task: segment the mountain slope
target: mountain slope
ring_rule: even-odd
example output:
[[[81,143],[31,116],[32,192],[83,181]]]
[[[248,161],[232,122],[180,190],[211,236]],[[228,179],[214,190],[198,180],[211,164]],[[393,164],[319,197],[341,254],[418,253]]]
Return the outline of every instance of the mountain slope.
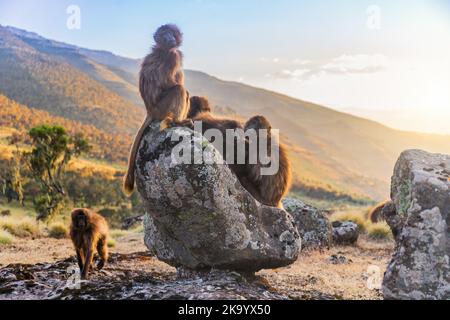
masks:
[[[56,125],[63,126],[70,134],[81,134],[87,139],[93,148],[90,152],[90,156],[97,159],[104,160],[115,163],[123,163],[127,161],[128,147],[131,143],[131,137],[127,135],[117,135],[105,133],[91,125],[87,125],[76,121],[66,119],[61,117],[53,116],[45,111],[30,108],[15,102],[0,94],[0,128],[11,128],[19,132],[23,133],[36,126],[43,124]]]
[[[110,132],[127,132],[132,133],[139,124],[143,115],[143,110],[107,88],[85,73],[55,56],[35,49],[4,28],[0,27],[0,92],[12,99],[29,107],[46,110],[52,114],[96,126],[103,130]]]
[[[294,167],[295,181],[298,186],[306,186],[312,190],[317,187],[327,190],[343,190],[347,192],[367,195],[375,199],[383,199],[389,195],[389,181],[396,159],[404,149],[419,148],[434,152],[450,153],[450,137],[398,131],[375,122],[343,113],[318,105],[239,83],[223,81],[201,72],[186,70],[186,85],[191,94],[208,96],[219,111],[234,112],[244,119],[259,114],[267,116],[275,128],[280,128],[283,139],[288,144]],[[36,34],[13,28],[0,28],[0,92],[28,106],[45,109],[54,114],[96,125],[105,130],[111,131],[111,126],[121,132],[135,132],[144,112],[138,107],[142,105],[136,85],[140,61],[117,56],[109,52],[86,49],[43,38]],[[93,107],[103,100],[111,107]],[[69,88],[73,82],[79,87],[76,94]],[[77,107],[60,109],[69,101]],[[62,103],[43,103],[53,99]],[[66,72],[63,82],[57,79]],[[89,106],[83,116],[83,105]],[[9,68],[6,73],[3,68]]]

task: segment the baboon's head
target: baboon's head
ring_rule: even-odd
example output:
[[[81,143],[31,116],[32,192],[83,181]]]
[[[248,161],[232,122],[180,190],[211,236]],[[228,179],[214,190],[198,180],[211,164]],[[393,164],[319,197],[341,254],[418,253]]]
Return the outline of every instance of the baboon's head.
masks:
[[[160,27],[159,28],[154,35],[154,39],[158,47],[162,49],[168,50],[179,47],[182,43],[182,34],[180,30],[176,25],[172,24],[167,24]]]
[[[192,119],[194,118],[201,113],[208,113],[212,111],[209,100],[207,99],[208,98],[195,96],[190,98],[190,109],[188,114],[188,118]]]
[[[272,127],[269,121],[263,116],[256,116],[251,118],[250,118],[245,125],[245,130],[252,130],[250,129],[256,130],[256,131],[265,129],[268,130],[268,134],[270,134]]]
[[[74,210],[73,210],[71,215],[72,219],[72,225],[75,229],[80,230],[85,230],[87,227],[90,220],[90,214],[89,210],[85,209],[76,209]]]

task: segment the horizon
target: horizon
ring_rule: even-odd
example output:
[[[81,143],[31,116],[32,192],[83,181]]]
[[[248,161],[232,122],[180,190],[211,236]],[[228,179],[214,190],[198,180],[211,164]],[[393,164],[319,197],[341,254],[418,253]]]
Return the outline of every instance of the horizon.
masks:
[[[323,0],[315,4],[286,1],[275,4],[264,2],[258,6],[258,13],[253,12],[254,0],[241,5],[233,1],[226,4],[215,1],[174,1],[169,4],[122,4],[115,1],[102,5],[100,1],[93,5],[85,1],[78,1],[81,19],[81,29],[69,30],[66,25],[69,16],[66,12],[69,2],[47,0],[37,5],[33,1],[23,0],[12,3],[0,0],[0,23],[39,34],[43,37],[89,49],[109,51],[117,55],[134,59],[143,57],[152,45],[151,34],[161,23],[170,22],[178,23],[186,36],[182,49],[185,54],[185,69],[201,71],[227,81],[233,81],[287,95],[294,98],[323,105],[335,110],[376,121],[394,129],[418,132],[449,135],[450,103],[450,43],[444,39],[450,39],[450,5],[441,0],[427,1],[417,0],[390,4],[386,1],[363,1],[357,4],[346,1],[340,4],[331,4]],[[148,12],[161,11],[166,13],[152,18],[150,24],[139,19],[147,13],[146,8]],[[116,24],[105,24],[103,17],[115,17]],[[197,44],[196,39],[206,39],[207,46]],[[211,19],[212,14],[220,12],[221,16]],[[235,48],[231,46],[237,42],[244,45]]]

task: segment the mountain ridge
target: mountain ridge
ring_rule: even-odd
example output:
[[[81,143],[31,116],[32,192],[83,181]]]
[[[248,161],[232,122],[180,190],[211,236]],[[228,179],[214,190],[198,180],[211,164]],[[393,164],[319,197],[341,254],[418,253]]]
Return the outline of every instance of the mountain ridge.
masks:
[[[433,152],[450,153],[450,136],[429,134],[396,130],[377,122],[268,90],[255,87],[237,82],[225,81],[201,71],[186,70],[186,85],[191,94],[207,96],[219,112],[230,112],[244,119],[260,113],[265,116],[272,122],[274,128],[280,128],[283,141],[288,145],[294,168],[294,173],[296,186],[320,186],[324,189],[342,190],[349,193],[366,195],[377,200],[387,199],[389,192],[389,181],[395,162],[402,151],[411,148],[419,148]],[[25,63],[36,63],[43,53],[58,66],[61,61],[65,63],[77,79],[84,75],[85,82],[79,84],[80,89],[78,100],[88,104],[97,96],[92,94],[92,88],[99,88],[118,113],[94,108],[87,110],[88,119],[81,117],[73,119],[107,130],[108,125],[120,124],[115,132],[130,135],[136,131],[144,114],[142,103],[137,86],[138,73],[140,60],[121,57],[107,51],[86,49],[56,41],[46,39],[36,34],[15,28],[10,28],[8,32],[14,39],[9,39],[12,44],[19,40],[26,45],[23,50],[37,50],[38,56],[30,55]],[[19,93],[12,96],[2,85],[2,75],[0,70],[0,93],[29,107],[33,107],[39,94],[25,101]],[[8,37],[2,35],[0,26],[0,54],[6,54],[1,42],[8,42]],[[46,108],[49,113],[57,113],[57,105]],[[25,90],[36,83],[32,81],[22,85]],[[18,71],[23,66],[14,61],[10,61]],[[44,79],[37,83],[47,85],[50,80]],[[74,113],[61,116],[75,118]],[[121,117],[132,117],[131,122]],[[54,70],[45,69],[49,74]]]

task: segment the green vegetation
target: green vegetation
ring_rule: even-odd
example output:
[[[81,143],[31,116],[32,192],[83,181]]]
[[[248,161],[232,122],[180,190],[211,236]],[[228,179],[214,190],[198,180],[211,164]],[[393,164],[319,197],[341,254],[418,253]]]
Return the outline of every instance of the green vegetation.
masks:
[[[86,154],[91,158],[97,159],[98,163],[108,164],[113,163],[118,163],[125,164],[127,160],[129,144],[131,146],[131,135],[123,134],[113,134],[107,133],[98,129],[94,126],[85,124],[72,120],[52,115],[46,111],[31,109],[8,98],[0,93],[0,126],[5,131],[3,135],[0,134],[0,143],[7,143],[12,134],[25,136],[25,133],[32,128],[42,124],[63,126],[71,136],[82,133],[89,138],[89,143],[94,147]],[[26,143],[30,143],[29,138],[24,137]],[[6,131],[6,128],[14,128],[14,132],[10,130]]]
[[[73,157],[79,156],[90,149],[88,142],[79,135],[72,137],[68,136],[65,129],[59,126],[51,126],[44,125],[32,128],[29,132],[33,148],[30,152],[25,152],[24,156],[32,177],[38,184],[40,188],[40,193],[34,198],[34,206],[38,214],[37,220],[47,220],[62,211],[63,203],[66,199],[66,192],[63,186],[63,180],[66,169],[69,162]]]
[[[16,142],[18,146],[9,146],[10,142],[17,132],[16,130],[0,130],[0,171],[3,181],[13,173],[11,169],[20,163],[20,179],[23,196],[22,202],[9,184],[7,193],[0,189],[0,214],[7,211],[13,219],[19,220],[25,217],[36,219],[36,202],[44,195],[44,205],[48,203],[46,195],[48,184],[57,196],[63,199],[57,209],[61,216],[54,214],[49,216],[51,222],[62,220],[67,224],[69,220],[69,215],[73,207],[88,207],[100,212],[104,211],[111,228],[121,228],[123,220],[129,217],[138,215],[142,213],[138,196],[135,192],[131,200],[122,193],[122,177],[123,173],[118,166],[110,165],[103,160],[77,159],[72,156],[79,154],[78,150],[85,149],[86,144],[79,135],[64,134],[62,129],[49,126],[39,126],[38,134],[44,143],[38,142],[31,147],[29,143],[33,142],[30,137],[23,136],[20,140],[22,144]],[[26,159],[19,159],[12,154],[18,150],[18,154],[27,153]],[[57,139],[62,139],[62,143],[53,143]],[[58,146],[59,151],[54,149],[53,145]],[[59,192],[62,188],[64,195]],[[50,169],[51,176],[47,175]],[[52,147],[47,141],[51,141]],[[53,159],[50,163],[47,159]]]
[[[0,246],[4,245],[8,245],[13,243],[14,241],[14,237],[10,233],[5,230],[0,229]]]

